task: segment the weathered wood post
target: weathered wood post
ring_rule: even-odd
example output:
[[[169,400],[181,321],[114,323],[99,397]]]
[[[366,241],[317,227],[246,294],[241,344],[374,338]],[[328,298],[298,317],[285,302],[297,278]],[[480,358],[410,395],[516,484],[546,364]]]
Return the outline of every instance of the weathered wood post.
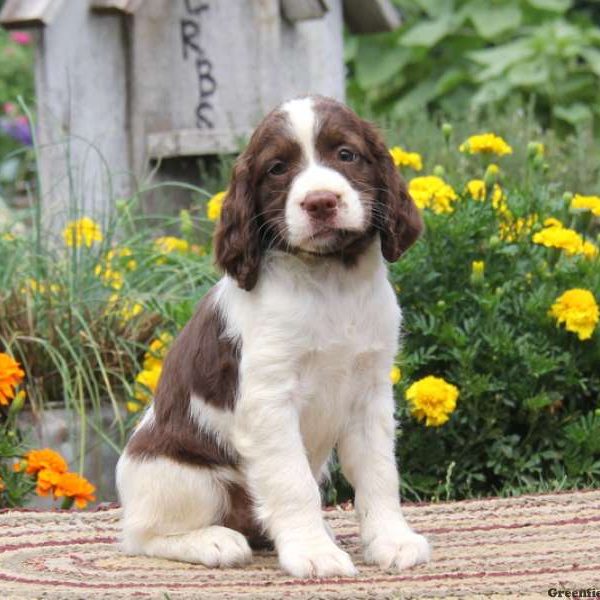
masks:
[[[398,26],[398,17],[388,0],[7,0],[0,16],[3,26],[36,30],[36,83],[38,132],[42,200],[46,222],[59,227],[74,209],[101,217],[110,211],[115,198],[128,196],[146,183],[154,166],[153,183],[175,179],[199,184],[196,157],[237,152],[257,123],[268,111],[285,99],[307,93],[318,93],[344,99],[343,20],[355,32],[383,31]],[[188,191],[162,189],[143,197],[148,210],[166,212],[188,199]]]

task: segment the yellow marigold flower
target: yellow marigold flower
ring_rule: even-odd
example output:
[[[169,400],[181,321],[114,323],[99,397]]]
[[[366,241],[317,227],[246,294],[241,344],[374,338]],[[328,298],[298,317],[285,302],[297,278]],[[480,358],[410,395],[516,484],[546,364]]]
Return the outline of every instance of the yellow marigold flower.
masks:
[[[131,401],[127,401],[129,402],[126,402],[126,407],[128,411],[129,412],[133,413],[138,412],[143,408],[143,405],[138,402]]]
[[[415,152],[409,152],[398,146],[393,146],[389,151],[394,163],[396,167],[406,166],[411,168],[416,171],[421,171],[423,167],[422,162],[422,158],[420,154]]]
[[[599,254],[599,250],[597,246],[591,242],[587,241],[584,241],[582,247],[581,252],[586,258],[591,259],[595,258]]]
[[[439,426],[447,422],[451,413],[455,410],[457,401],[459,394],[458,388],[451,384],[447,383],[444,379],[433,376],[427,376],[411,385],[406,392],[406,397],[410,405],[411,414],[419,420],[425,421],[426,426]]]
[[[488,174],[492,176],[497,176],[500,172],[500,168],[497,164],[493,163],[491,163],[487,166],[486,170],[486,174]]]
[[[471,154],[485,153],[488,154],[495,154],[501,156],[507,154],[512,154],[513,150],[512,149],[503,138],[492,133],[485,133],[483,134],[475,135],[468,138],[459,148],[460,152]]]
[[[133,257],[133,253],[131,249],[125,246],[114,248],[109,250],[106,255],[106,261],[110,263],[116,262],[123,263],[126,269],[132,271],[137,268],[137,261]]]
[[[75,473],[68,472],[61,475],[56,483],[54,492],[56,497],[66,497],[73,498],[77,507],[84,508],[88,502],[94,501],[95,497],[94,493],[96,488],[86,479]]]
[[[0,405],[8,405],[10,400],[15,397],[15,389],[22,381],[25,374],[18,362],[13,359],[10,355],[0,352]]]
[[[154,240],[154,244],[159,251],[164,254],[175,252],[185,253],[189,251],[190,247],[189,243],[183,239],[171,236],[164,236]]]
[[[594,216],[600,217],[600,196],[585,196],[577,194],[573,197],[570,207],[573,210],[587,210],[591,211]]]
[[[62,473],[51,469],[43,469],[38,472],[37,477],[36,493],[40,496],[44,497],[54,492],[55,487],[62,475]]]
[[[395,365],[391,368],[389,376],[391,381],[393,385],[396,385],[401,379],[401,371],[399,367]]]
[[[425,176],[412,179],[409,183],[409,192],[418,207],[422,209],[429,208],[438,214],[443,213],[449,213],[454,211],[452,204],[457,198],[457,195],[453,188],[442,179],[436,176]]]
[[[208,200],[207,207],[207,216],[209,220],[213,221],[217,221],[220,217],[223,201],[226,195],[227,191],[221,191],[214,195]]]
[[[467,184],[466,189],[471,197],[475,200],[481,201],[485,199],[486,192],[485,185],[484,181],[479,179],[472,179]]]
[[[589,290],[574,288],[563,293],[555,302],[550,309],[549,314],[556,319],[558,324],[564,323],[567,331],[577,333],[580,340],[585,340],[590,338],[599,320],[599,308],[593,295]]]
[[[136,399],[144,404],[150,402],[151,398],[155,391],[159,381],[162,369],[162,364],[158,364],[149,369],[144,369],[138,373],[135,379],[135,390],[134,395]]]
[[[26,473],[31,474],[37,473],[44,470],[52,471],[58,473],[62,473],[66,472],[68,467],[66,462],[62,456],[57,452],[48,448],[43,449],[31,450],[25,454],[24,458],[26,462]]]
[[[134,271],[137,267],[137,263],[130,248],[125,246],[111,249],[107,252],[104,258],[95,268],[95,275],[102,279],[105,284],[116,290],[120,290],[124,282],[124,277],[122,272],[119,268],[125,269],[129,271]]]
[[[25,281],[25,285],[20,290],[22,294],[38,294],[42,295],[46,294],[48,290],[53,294],[58,294],[61,290],[61,286],[57,284],[50,284],[48,288],[44,283],[43,283],[33,278],[29,278]]]
[[[116,314],[122,324],[125,324],[143,312],[143,305],[129,298],[122,298],[117,294],[112,294],[108,299],[107,306],[104,314]]]
[[[564,227],[561,222],[553,218],[545,220],[544,224],[545,228],[533,236],[532,241],[537,244],[561,249],[568,255],[573,255],[582,254],[589,257],[596,254],[598,249],[590,242],[585,242],[579,233],[571,229]]]
[[[72,247],[79,247],[85,244],[87,247],[91,247],[95,242],[101,242],[103,238],[100,226],[94,221],[87,217],[78,220],[68,222],[63,232],[63,237],[67,246]]]
[[[475,200],[481,201],[485,200],[487,192],[486,186],[484,180],[476,179],[468,181],[466,188],[470,196]],[[494,208],[499,208],[505,198],[502,190],[498,184],[494,184],[492,191],[492,198],[491,198]]]
[[[122,288],[124,280],[123,274],[119,271],[114,270],[110,267],[110,263],[103,264],[98,264],[95,268],[94,273],[107,285],[118,291]]]
[[[532,214],[525,217],[520,217],[516,219],[510,215],[503,219],[499,224],[499,237],[504,241],[509,242],[514,242],[523,237],[530,234],[532,229],[538,221],[538,217],[536,214]]]
[[[169,332],[163,332],[149,344],[149,348],[144,357],[143,366],[144,370],[150,370],[158,366],[162,366],[162,362],[174,337]]]
[[[2,492],[5,488],[6,487],[3,480],[1,476],[0,477],[0,492]]]

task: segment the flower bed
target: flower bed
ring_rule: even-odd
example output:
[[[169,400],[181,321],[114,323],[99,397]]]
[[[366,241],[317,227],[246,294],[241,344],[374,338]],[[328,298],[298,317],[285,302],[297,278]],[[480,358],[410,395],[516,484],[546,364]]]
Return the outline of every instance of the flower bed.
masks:
[[[450,125],[439,129],[442,164],[434,164],[420,153],[393,146],[391,152],[424,216],[426,231],[421,241],[401,260],[390,267],[390,276],[404,311],[404,346],[390,375],[397,394],[399,429],[398,455],[404,496],[415,498],[451,498],[592,485],[600,473],[600,337],[597,324],[600,277],[597,234],[600,199],[593,189],[565,190],[553,175],[552,151],[536,140],[521,148],[493,133],[457,140]],[[117,456],[132,426],[152,397],[170,341],[190,317],[196,304],[219,276],[211,265],[210,236],[224,196],[198,191],[198,204],[165,225],[179,235],[158,235],[166,220],[138,214],[139,197],[118,202],[115,212],[102,222],[77,214],[67,224],[58,242],[38,228],[25,235],[6,232],[0,235],[0,349],[21,363],[28,405],[35,411],[49,401],[59,402],[87,427],[92,427]],[[344,499],[349,493],[334,465],[334,487],[328,490],[329,501]],[[93,417],[110,406],[112,424],[100,425]]]

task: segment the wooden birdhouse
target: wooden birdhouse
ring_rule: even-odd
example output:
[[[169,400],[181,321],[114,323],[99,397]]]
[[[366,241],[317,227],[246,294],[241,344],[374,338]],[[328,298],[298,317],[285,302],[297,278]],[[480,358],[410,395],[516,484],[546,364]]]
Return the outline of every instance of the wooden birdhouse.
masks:
[[[199,184],[196,157],[238,152],[259,120],[280,102],[305,93],[317,93],[344,99],[343,23],[353,32],[367,33],[394,29],[400,22],[390,0],[6,0],[0,19],[5,28],[35,30],[36,62],[37,129],[43,207],[61,221],[73,199],[89,213],[106,214],[115,198],[131,196],[143,183],[176,180]],[[176,200],[162,189],[151,195],[152,208],[168,211],[166,204]]]

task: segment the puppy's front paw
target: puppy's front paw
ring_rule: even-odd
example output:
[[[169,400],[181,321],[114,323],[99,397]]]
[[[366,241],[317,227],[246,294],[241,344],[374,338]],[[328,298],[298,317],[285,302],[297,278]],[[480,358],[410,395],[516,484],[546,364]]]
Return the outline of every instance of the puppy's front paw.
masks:
[[[348,554],[336,546],[330,539],[327,538],[320,542],[298,543],[288,543],[279,550],[279,560],[282,568],[293,576],[307,578],[337,576],[353,576],[358,573]]]
[[[431,552],[429,544],[426,538],[409,530],[398,535],[392,537],[387,534],[381,534],[375,537],[365,548],[365,562],[373,564],[378,564],[381,568],[386,569],[394,568],[400,570],[408,568],[418,564],[430,561]]]

